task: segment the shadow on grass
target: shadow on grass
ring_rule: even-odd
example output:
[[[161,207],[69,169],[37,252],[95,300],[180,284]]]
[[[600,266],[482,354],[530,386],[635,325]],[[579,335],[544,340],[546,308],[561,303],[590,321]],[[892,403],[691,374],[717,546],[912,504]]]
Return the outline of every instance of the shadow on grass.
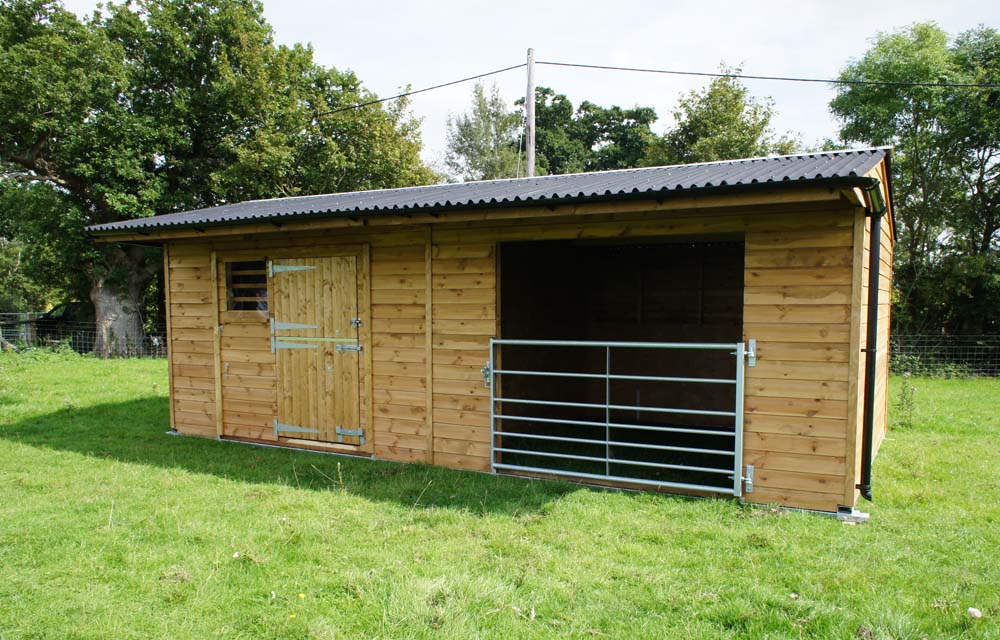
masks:
[[[268,483],[314,490],[343,490],[367,499],[395,502],[408,507],[440,507],[481,513],[515,514],[538,512],[549,502],[573,491],[589,489],[565,483],[542,482],[446,469],[423,464],[407,464],[276,448],[267,448],[203,438],[174,436],[167,433],[168,403],[166,398],[155,397],[83,408],[68,407],[54,412],[21,420],[0,429],[0,438],[27,445],[74,452],[97,458],[150,465],[212,475],[249,483]]]

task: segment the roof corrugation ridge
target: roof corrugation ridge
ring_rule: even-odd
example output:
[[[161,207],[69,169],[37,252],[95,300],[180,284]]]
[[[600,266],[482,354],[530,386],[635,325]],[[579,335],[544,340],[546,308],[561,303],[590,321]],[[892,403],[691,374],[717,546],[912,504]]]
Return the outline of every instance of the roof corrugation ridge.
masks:
[[[88,230],[103,231],[231,223],[252,220],[263,220],[339,213],[345,215],[413,210],[443,209],[484,205],[551,202],[700,189],[862,176],[883,158],[887,148],[880,147],[718,161],[594,172],[444,184],[257,200],[228,204],[173,214],[92,226]]]

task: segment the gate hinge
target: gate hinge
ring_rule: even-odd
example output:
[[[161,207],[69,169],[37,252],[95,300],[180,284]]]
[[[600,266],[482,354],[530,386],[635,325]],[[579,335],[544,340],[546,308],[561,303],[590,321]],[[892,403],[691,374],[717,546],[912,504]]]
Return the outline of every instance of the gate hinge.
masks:
[[[745,354],[747,358],[747,367],[755,367],[757,360],[757,339],[750,339],[747,343]]]
[[[342,425],[337,425],[335,429],[338,443],[343,443],[344,437],[359,437],[361,446],[365,444],[365,438],[363,428],[353,429],[345,429]]]
[[[488,361],[485,366],[481,369],[481,373],[483,377],[484,388],[485,387],[489,389],[491,385],[493,372]]]
[[[744,493],[752,493],[753,491],[754,469],[754,465],[746,465],[746,472],[744,478]]]

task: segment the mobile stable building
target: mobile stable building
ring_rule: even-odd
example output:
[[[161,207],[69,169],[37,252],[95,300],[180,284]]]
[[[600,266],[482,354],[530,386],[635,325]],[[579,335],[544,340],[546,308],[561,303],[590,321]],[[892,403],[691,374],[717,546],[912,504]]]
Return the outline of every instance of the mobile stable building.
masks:
[[[830,511],[851,509],[870,488],[871,459],[885,432],[890,283],[894,236],[887,149],[878,148],[674,166],[263,200],[91,227],[100,240],[163,244],[166,275],[171,427],[179,433],[501,473],[563,478],[604,485],[738,496],[746,501]]]

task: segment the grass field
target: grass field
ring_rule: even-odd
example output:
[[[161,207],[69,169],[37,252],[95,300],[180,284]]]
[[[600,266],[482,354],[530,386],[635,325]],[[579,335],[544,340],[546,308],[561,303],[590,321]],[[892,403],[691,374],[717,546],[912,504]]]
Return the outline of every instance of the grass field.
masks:
[[[164,361],[101,361],[69,354],[0,354],[0,638],[691,638],[740,637],[801,638],[1000,638],[1000,380],[917,380],[913,424],[894,427],[876,463],[871,522],[853,527],[824,516],[745,507],[733,501],[602,491],[575,486],[169,436]],[[967,615],[969,606],[982,610],[981,620]]]

